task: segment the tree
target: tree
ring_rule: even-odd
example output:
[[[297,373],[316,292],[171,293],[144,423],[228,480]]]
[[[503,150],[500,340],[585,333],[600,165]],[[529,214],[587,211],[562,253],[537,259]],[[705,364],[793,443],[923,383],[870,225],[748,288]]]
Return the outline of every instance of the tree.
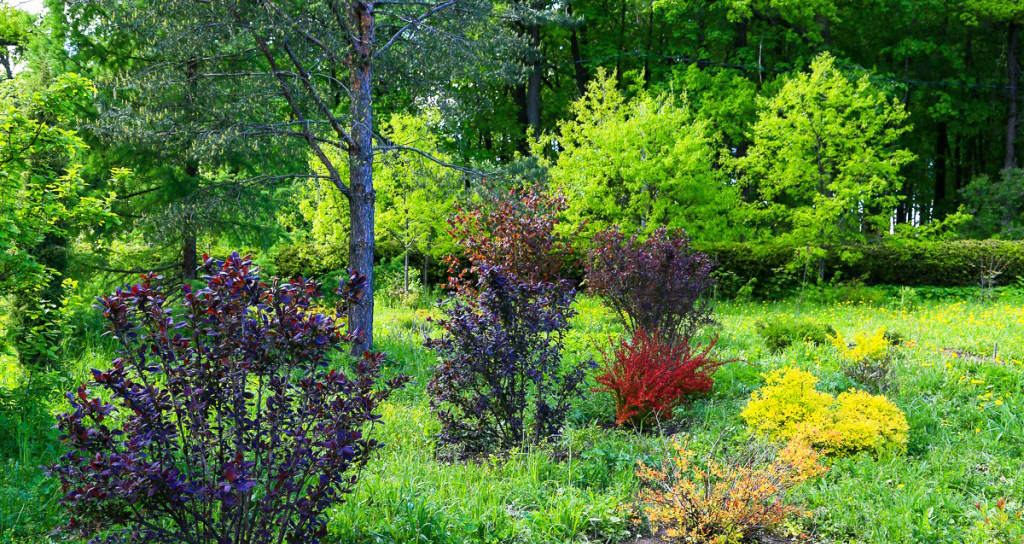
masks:
[[[1006,94],[1007,108],[1005,145],[1003,169],[1013,169],[1017,167],[1016,146],[1016,138],[1019,121],[1018,114],[1020,96],[1021,73],[1018,56],[1020,28],[1024,19],[1024,7],[1018,0],[966,0],[967,19],[969,23],[977,24],[975,17],[985,18],[1005,24],[1006,30],[1005,62],[1006,66]]]
[[[888,231],[902,183],[899,168],[914,158],[912,153],[897,146],[897,139],[912,128],[904,123],[907,115],[901,104],[890,100],[872,85],[866,74],[854,82],[836,68],[834,58],[826,52],[814,60],[809,73],[801,73],[788,80],[777,95],[762,102],[759,118],[752,130],[752,144],[748,155],[734,161],[743,184],[756,188],[757,198],[749,207],[755,221],[785,242],[813,247],[811,254],[818,259],[818,278],[824,278],[824,252],[829,246],[862,242]]]
[[[738,189],[717,165],[720,139],[707,120],[696,117],[687,106],[667,94],[655,95],[643,93],[629,100],[616,88],[617,78],[600,70],[587,87],[587,93],[570,107],[574,118],[561,124],[557,137],[553,138],[559,148],[558,156],[550,170],[552,188],[566,195],[569,205],[567,225],[586,223],[586,238],[614,224],[626,231],[642,230],[648,233],[660,227],[683,229],[695,238],[703,240],[737,238],[743,227],[736,213],[738,206]]]
[[[458,171],[427,159],[421,155],[395,151],[382,154],[375,167],[377,242],[386,255],[403,255],[407,279],[410,252],[417,251],[425,259],[443,257],[454,249],[451,239],[441,236],[447,229],[446,219],[453,209],[455,194],[461,189]],[[301,242],[310,246],[305,250],[332,270],[343,265],[336,257],[337,249],[343,247],[350,235],[348,215],[343,196],[332,190],[325,176],[305,184],[297,195],[299,215],[309,237]],[[417,148],[444,162],[451,160],[442,149],[438,138],[431,129],[439,120],[437,111],[427,111],[420,115],[396,114],[381,124],[381,137],[400,144],[415,144]],[[323,175],[322,167],[314,164],[314,170]]]
[[[0,63],[3,67],[7,79],[14,79],[13,64],[27,44],[33,26],[35,22],[35,17],[26,11],[11,6],[5,1],[0,3]]]
[[[379,82],[428,86],[468,76],[463,64],[452,60],[477,54],[471,45],[481,42],[465,36],[495,37],[496,33],[484,31],[488,4],[472,0],[404,1],[347,0],[283,3],[272,0],[247,0],[131,2],[119,0],[85,0],[89,4],[105,6],[109,17],[95,34],[110,30],[142,36],[136,56],[153,60],[126,82],[125,94],[146,97],[138,111],[116,112],[141,121],[134,124],[168,135],[188,135],[213,158],[238,145],[257,153],[260,149],[259,138],[292,141],[311,154],[324,173],[278,172],[260,174],[262,179],[324,178],[346,199],[351,234],[348,243],[348,266],[368,276],[367,293],[351,313],[350,328],[361,333],[351,347],[356,355],[373,345],[373,268],[375,249],[375,189],[373,181],[374,156],[389,150],[419,151],[412,147],[390,144],[375,137],[375,85]],[[176,107],[184,101],[193,108]]]
[[[47,88],[37,92],[20,79],[8,80],[0,84],[0,230],[0,297],[14,296],[19,321],[16,341],[22,361],[35,367],[55,363],[56,355],[53,351],[56,341],[52,316],[64,299],[62,269],[55,261],[65,261],[63,241],[76,229],[97,225],[109,217],[110,198],[82,197],[85,187],[76,162],[85,145],[75,132],[63,127],[95,90],[89,80],[70,74],[59,78]]]
[[[966,210],[971,216],[970,221],[963,225],[963,233],[969,237],[982,239],[993,237],[1018,240],[1024,239],[1024,178],[1024,170],[1014,168],[1003,171],[1000,180],[992,180],[985,175],[974,179],[962,189]]]

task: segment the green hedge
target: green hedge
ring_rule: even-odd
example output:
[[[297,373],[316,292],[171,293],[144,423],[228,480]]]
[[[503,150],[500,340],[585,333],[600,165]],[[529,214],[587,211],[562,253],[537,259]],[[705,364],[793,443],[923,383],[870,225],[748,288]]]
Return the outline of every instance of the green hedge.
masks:
[[[982,241],[917,242],[906,244],[874,245],[846,248],[833,248],[826,259],[826,280],[832,279],[838,272],[843,280],[862,278],[867,285],[887,284],[892,285],[953,287],[979,286],[981,269],[994,259],[1006,263],[1002,273],[996,280],[997,285],[1009,284],[1024,276],[1024,242],[988,240]],[[792,261],[796,248],[771,245],[743,243],[710,244],[700,248],[718,261],[718,274],[732,278],[733,282],[745,282],[755,277],[759,291],[770,285],[786,281],[800,281],[801,270],[796,275],[779,269]],[[854,250],[863,256],[854,262],[845,262],[838,256],[844,250]],[[813,266],[807,279],[812,282],[816,279]]]

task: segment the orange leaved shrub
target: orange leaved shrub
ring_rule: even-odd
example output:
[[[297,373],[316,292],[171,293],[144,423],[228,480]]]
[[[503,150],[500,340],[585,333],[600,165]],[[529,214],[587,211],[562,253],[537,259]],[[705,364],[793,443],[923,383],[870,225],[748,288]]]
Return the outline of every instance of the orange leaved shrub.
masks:
[[[818,463],[821,453],[800,442],[794,441],[776,455],[766,446],[756,446],[738,459],[727,461],[716,460],[713,454],[699,455],[684,444],[673,444],[673,451],[660,469],[640,463],[637,474],[647,485],[638,498],[644,505],[644,510],[655,529],[664,529],[666,536],[688,542],[703,542],[720,544],[736,542],[759,530],[775,530],[788,518],[807,514],[799,508],[787,503],[786,496],[791,488],[828,470]]]

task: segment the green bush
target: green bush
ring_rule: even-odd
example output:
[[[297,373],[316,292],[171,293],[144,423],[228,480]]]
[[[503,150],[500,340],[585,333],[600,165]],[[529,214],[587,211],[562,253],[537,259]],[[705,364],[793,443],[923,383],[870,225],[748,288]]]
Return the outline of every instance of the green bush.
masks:
[[[296,243],[280,247],[274,259],[274,266],[279,276],[283,278],[295,278],[299,277],[312,278],[319,278],[333,271],[343,269],[343,265],[348,255],[325,256],[319,255],[309,244]]]
[[[774,353],[780,353],[792,344],[798,342],[810,341],[817,345],[826,343],[829,336],[833,336],[837,333],[831,325],[819,323],[809,319],[797,319],[790,321],[777,320],[770,322],[757,322],[756,327],[757,331],[770,351]]]
[[[829,250],[826,259],[826,281],[839,274],[842,278],[861,278],[865,286],[886,284],[895,285],[950,287],[971,287],[980,285],[983,269],[995,261],[1000,263],[1000,272],[995,279],[996,285],[1009,285],[1024,276],[1024,242],[992,240],[979,241],[963,240],[868,245],[853,247],[834,247]],[[736,290],[753,280],[755,298],[773,298],[785,289],[794,290],[800,286],[800,274],[788,274],[784,285],[780,285],[780,269],[793,261],[797,248],[768,244],[738,243],[709,244],[699,248],[717,261],[716,275],[733,279],[725,286]],[[863,295],[872,300],[877,295],[852,289],[846,296],[855,298]],[[845,252],[858,253],[861,257],[848,263],[840,257]],[[737,293],[728,293],[723,289],[722,294],[732,296]]]

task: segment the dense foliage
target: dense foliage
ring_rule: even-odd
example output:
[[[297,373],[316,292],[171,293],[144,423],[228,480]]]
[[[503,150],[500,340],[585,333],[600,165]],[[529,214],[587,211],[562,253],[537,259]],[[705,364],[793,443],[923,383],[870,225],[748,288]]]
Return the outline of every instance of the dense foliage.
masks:
[[[344,348],[343,313],[332,316],[306,311],[320,292],[317,282],[261,283],[257,268],[236,253],[223,262],[205,258],[205,288],[184,290],[182,315],[173,311],[158,285],[161,277],[151,272],[136,284],[98,300],[121,351],[109,368],[92,370],[92,380],[66,395],[72,409],[57,418],[67,452],[49,471],[60,479],[64,502],[72,516],[65,530],[98,542],[319,542],[326,532],[325,512],[351,492],[361,470],[381,446],[369,433],[381,418],[374,412],[407,378],[380,379],[383,354],[368,352],[347,370],[328,369],[331,352]],[[355,274],[338,289],[346,304],[355,303],[365,279]]]
[[[841,393],[837,398],[827,393],[817,391],[814,386],[820,380],[809,372],[794,368],[774,370],[766,378],[766,385],[754,392],[741,414],[755,435],[774,440],[798,439],[832,454],[843,455],[866,451],[876,454],[906,452],[909,426],[903,412],[885,397],[856,390]]]
[[[759,322],[755,324],[758,335],[764,340],[766,346],[770,352],[779,353],[794,343],[811,342],[817,345],[825,344],[831,337],[836,335],[836,331],[831,325],[820,323],[810,319],[780,319],[769,322]]]
[[[589,290],[604,300],[618,315],[631,335],[641,330],[658,336],[667,342],[691,338],[702,328],[712,323],[710,297],[714,283],[711,274],[713,263],[706,255],[691,248],[690,241],[683,232],[657,229],[644,239],[638,233],[629,237],[613,227],[595,235],[586,265],[586,277]]]
[[[80,534],[98,527],[93,539],[202,542],[477,543],[553,544],[644,541],[667,533],[704,542],[782,541],[943,544],[1019,542],[1023,533],[1020,472],[1024,302],[1020,59],[1024,5],[1016,0],[806,0],[560,1],[418,0],[279,2],[266,0],[0,0],[0,381],[0,542],[38,544],[73,511]],[[253,286],[287,310],[242,296],[199,308],[219,292],[196,277],[204,255],[239,249],[260,257],[269,275],[318,279]],[[105,321],[87,305],[142,273],[155,291],[123,291],[104,301],[135,309],[127,354],[101,336]],[[294,290],[351,277],[350,268],[367,276],[357,305],[342,291],[343,314]],[[383,377],[407,373],[420,385],[390,396]],[[353,363],[330,350],[357,337],[350,351],[386,350]],[[828,454],[829,477],[802,484],[792,480],[821,471],[818,455]],[[69,411],[62,393],[84,380],[88,389]],[[672,448],[664,433],[679,428],[689,436],[684,449]],[[610,343],[603,370],[589,362]],[[427,303],[452,296],[445,313]]]
[[[472,299],[452,301],[443,311],[445,317],[439,322],[445,333],[441,338],[426,341],[427,348],[437,351],[440,360],[427,387],[431,407],[441,421],[440,443],[464,445],[468,449],[478,451],[498,447],[509,448],[540,441],[560,431],[573,401],[582,395],[586,370],[595,365],[587,359],[567,366],[562,363],[563,337],[569,327],[568,321],[575,313],[571,306],[575,296],[575,290],[546,283],[530,284],[506,274],[501,268],[482,266]]]
[[[34,90],[22,80],[8,80],[0,83],[0,248],[0,296],[15,295],[13,316],[18,322],[11,335],[23,362],[32,366],[54,366],[57,360],[56,347],[60,343],[62,311],[64,303],[68,240],[77,230],[95,227],[112,217],[109,211],[111,195],[88,196],[78,163],[87,146],[77,133],[62,126],[90,101],[95,90],[90,80],[68,73],[58,78],[44,89]]]
[[[571,119],[560,124],[558,134],[551,137],[559,149],[557,160],[550,168],[552,186],[566,196],[571,224],[583,226],[585,235],[592,235],[614,225],[625,231],[643,230],[647,232],[657,227],[684,230],[698,240],[737,240],[745,231],[738,187],[730,183],[724,170],[715,166],[721,143],[709,119],[696,116],[686,101],[665,93],[656,96],[644,91],[630,100],[619,88],[616,77],[607,75],[601,69],[587,85],[586,94],[570,106]]]
[[[919,242],[885,245],[866,245],[855,248],[861,257],[854,262],[844,261],[841,254],[846,248],[832,248],[826,255],[827,281],[861,279],[868,285],[956,287],[976,287],[981,285],[981,275],[988,265],[997,264],[999,273],[995,278],[996,285],[1012,285],[1018,277],[1024,277],[1024,244],[1014,241],[988,240],[983,241],[960,240]],[[796,259],[797,247],[770,244],[727,243],[701,246],[700,249],[715,260],[717,275],[730,281],[719,281],[720,293],[733,297],[745,285],[749,285],[758,298],[778,298],[796,292],[803,281],[813,282],[813,274],[805,277],[802,270],[790,271],[786,265]]]
[[[826,471],[818,462],[820,453],[799,442],[792,442],[775,457],[768,449],[759,449],[756,445],[732,459],[723,458],[714,451],[700,456],[687,444],[674,443],[662,466],[649,467],[642,462],[637,473],[647,484],[639,499],[645,503],[645,512],[656,527],[663,530],[666,536],[691,542],[711,542],[720,543],[737,542],[751,538],[757,531],[776,530],[784,523],[806,514],[787,500],[787,494],[801,483]]]
[[[507,274],[521,282],[558,282],[565,279],[572,254],[572,238],[575,233],[560,233],[557,229],[560,225],[560,214],[567,209],[566,197],[544,194],[538,186],[510,190],[507,194],[500,195],[494,200],[459,209],[448,218],[449,234],[457,243],[473,266],[469,273],[482,266],[499,267]],[[458,268],[457,260],[452,263]]]
[[[669,421],[672,416],[672,409],[694,394],[709,391],[713,385],[712,374],[725,362],[711,358],[709,354],[715,343],[714,339],[704,347],[691,345],[685,340],[674,343],[667,342],[640,329],[631,339],[623,338],[614,346],[614,352],[606,355],[606,360],[601,373],[593,379],[603,387],[595,390],[611,392],[616,400],[616,423],[620,425],[628,423],[635,427],[643,427],[645,423]]]

